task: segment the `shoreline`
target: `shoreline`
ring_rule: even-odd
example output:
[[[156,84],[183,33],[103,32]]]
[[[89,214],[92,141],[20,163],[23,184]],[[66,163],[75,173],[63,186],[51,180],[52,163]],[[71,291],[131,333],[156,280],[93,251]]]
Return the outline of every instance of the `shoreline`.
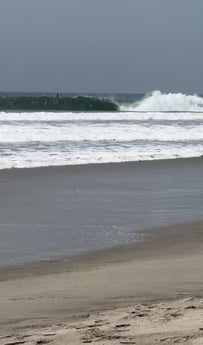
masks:
[[[202,296],[203,292],[203,274],[202,270],[203,250],[203,222],[178,225],[153,230],[147,241],[126,247],[115,248],[110,250],[100,251],[78,256],[65,260],[42,262],[0,270],[0,329],[4,325],[14,325],[37,324],[43,322],[53,322],[55,318],[61,319],[82,313],[129,306],[135,303],[165,300],[181,297]]]
[[[89,251],[83,254],[68,255],[68,250],[62,253],[63,258],[34,260],[30,263],[0,267],[0,345],[17,344],[33,345],[47,343],[77,345],[87,343],[96,344],[99,340],[104,345],[132,344],[147,345],[156,345],[161,342],[165,345],[178,343],[188,345],[200,345],[202,340],[203,298],[203,238],[202,199],[203,195],[202,178],[203,159],[199,158],[185,159],[70,166],[0,170],[0,213],[1,223],[0,252],[9,242],[12,250],[23,248],[25,254],[33,250],[32,255],[39,254],[56,243],[68,243],[67,233],[75,234],[77,240],[90,242]],[[122,236],[119,243],[113,241],[121,234],[127,234],[133,239],[136,234],[142,234],[144,241],[128,244]],[[106,229],[107,243],[112,248],[98,249],[96,245],[100,237],[93,237]]]
[[[4,272],[0,271],[0,345],[21,342],[31,344],[52,342],[57,345],[68,343],[75,345],[86,343],[96,344],[100,340],[106,345],[111,341],[111,345],[124,344],[134,344],[147,345],[150,337],[150,344],[156,345],[160,342],[169,345],[177,343],[189,345],[200,345],[202,340],[203,292],[203,274],[202,270],[203,254],[203,222],[199,222],[154,229],[145,242],[125,247],[91,253],[64,260],[37,263],[13,268]]]
[[[95,251],[129,244],[140,240],[139,236],[148,229],[189,222],[201,221],[203,212],[202,203],[203,190],[202,183],[203,158],[198,158],[186,159],[134,162],[87,165],[50,167],[0,170],[0,193],[2,197],[0,201],[1,232],[0,237],[0,259],[1,267],[6,267],[31,262],[48,260],[77,255],[81,253]]]
[[[133,161],[122,161],[116,162],[88,163],[60,165],[41,166],[31,167],[18,167],[6,168],[0,169],[0,174],[4,172],[19,172],[39,170],[53,170],[70,169],[87,168],[85,167],[94,168],[100,167],[102,168],[106,166],[112,167],[117,166],[125,166],[130,167],[138,165],[144,166],[145,165],[149,165],[159,163],[167,164],[172,162],[177,163],[185,162],[186,164],[194,161],[201,164],[203,161],[203,155],[199,156],[185,157],[162,158],[152,159]]]
[[[173,249],[174,254],[181,255],[181,252],[177,253],[177,248],[184,246],[184,252],[191,253],[189,251],[194,243],[195,241],[196,250],[201,250],[203,237],[203,221],[200,220],[196,222],[177,223],[173,225],[155,228],[149,228],[138,231],[142,236],[142,240],[126,245],[113,246],[108,248],[93,250],[69,256],[65,255],[43,260],[37,260],[27,263],[23,263],[6,266],[0,266],[0,282],[8,280],[12,280],[25,277],[41,275],[48,275],[54,273],[70,272],[75,270],[79,270],[84,267],[91,266],[100,266],[111,263],[128,262],[138,259],[143,259],[150,258],[154,250],[160,250],[160,252],[155,254],[158,257]],[[190,234],[187,229],[195,227],[198,231],[194,234]],[[180,238],[181,234],[184,238],[184,243],[177,242],[176,235]],[[195,235],[201,240],[197,243],[193,236]],[[187,233],[184,233],[186,227]],[[161,248],[159,246],[161,242]]]

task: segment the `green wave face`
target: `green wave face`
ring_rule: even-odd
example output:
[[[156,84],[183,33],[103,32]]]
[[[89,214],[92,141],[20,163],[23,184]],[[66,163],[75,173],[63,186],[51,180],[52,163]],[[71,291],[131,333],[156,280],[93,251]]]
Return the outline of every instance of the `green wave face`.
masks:
[[[30,97],[26,96],[16,97],[0,97],[0,110],[18,110],[23,111],[21,110],[34,111],[69,111],[117,111],[119,106],[110,99],[91,97],[82,96],[74,97],[59,97],[58,95],[55,97],[50,97],[46,96],[40,97]]]

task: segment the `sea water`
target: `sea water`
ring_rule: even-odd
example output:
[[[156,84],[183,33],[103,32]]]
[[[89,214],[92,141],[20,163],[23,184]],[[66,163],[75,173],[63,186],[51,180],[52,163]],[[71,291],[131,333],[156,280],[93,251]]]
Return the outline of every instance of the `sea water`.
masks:
[[[201,220],[203,212],[202,160],[186,162],[178,160],[176,164],[170,164],[169,161],[158,162],[154,160],[172,159],[188,157],[200,157],[203,153],[203,101],[201,97],[193,95],[189,96],[181,94],[165,94],[155,92],[149,95],[116,95],[110,97],[118,104],[119,111],[111,113],[97,112],[66,113],[50,112],[0,112],[0,167],[1,171],[0,194],[0,266],[22,263],[81,253],[87,251],[132,243],[143,239],[143,233],[138,230],[183,222]],[[144,163],[140,164],[102,166],[98,163],[109,162],[143,161],[152,160],[153,164]],[[62,169],[34,169],[21,171],[17,169],[13,172],[13,168],[23,168],[49,166],[72,165],[66,172]],[[87,168],[89,163],[97,163],[94,167]],[[85,164],[82,168],[78,164]]]
[[[157,91],[140,99],[135,94],[133,102],[133,95],[123,95],[117,100],[119,112],[61,112],[0,112],[0,169],[46,166],[114,162],[166,159],[202,156],[203,152],[203,100],[200,96],[177,94],[163,94]]]

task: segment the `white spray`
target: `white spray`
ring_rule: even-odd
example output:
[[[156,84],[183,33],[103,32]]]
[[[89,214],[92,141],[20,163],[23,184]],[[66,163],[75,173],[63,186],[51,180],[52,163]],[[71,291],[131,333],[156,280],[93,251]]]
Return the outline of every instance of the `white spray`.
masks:
[[[152,111],[153,112],[176,111],[187,112],[194,111],[198,112],[203,112],[203,99],[196,95],[187,95],[180,93],[162,93],[159,91],[155,91],[147,95],[144,99],[139,102],[128,104],[122,105],[119,110],[126,111],[144,111],[148,112]]]

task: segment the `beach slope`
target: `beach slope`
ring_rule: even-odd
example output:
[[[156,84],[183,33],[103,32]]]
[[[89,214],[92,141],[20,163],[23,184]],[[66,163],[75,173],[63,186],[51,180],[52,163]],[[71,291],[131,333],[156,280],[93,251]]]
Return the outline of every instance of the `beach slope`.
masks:
[[[99,251],[62,260],[37,263],[10,268],[2,268],[0,274],[0,344],[41,344],[45,343],[64,344],[100,343],[105,344],[176,344],[202,344],[203,326],[203,227],[203,223],[191,223],[145,231],[145,241],[131,246]]]

